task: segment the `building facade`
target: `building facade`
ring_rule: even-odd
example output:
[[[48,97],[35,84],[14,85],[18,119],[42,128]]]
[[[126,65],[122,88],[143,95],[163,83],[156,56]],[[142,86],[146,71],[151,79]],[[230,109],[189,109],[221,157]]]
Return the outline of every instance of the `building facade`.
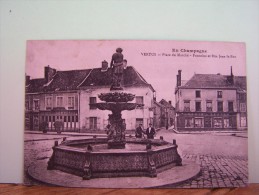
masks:
[[[154,114],[154,125],[156,128],[165,127],[165,128],[174,127],[175,123],[175,108],[172,106],[171,101],[167,101],[163,99],[162,100],[158,102],[154,100],[153,106]]]
[[[210,74],[196,74],[188,81],[183,86],[181,79],[181,70],[178,71],[177,80],[177,84],[175,92],[176,104],[176,126],[177,130],[224,130],[247,129],[246,97],[246,77],[240,76],[234,76],[231,69],[230,75]]]
[[[158,102],[154,100],[153,103],[153,108],[154,114],[153,112],[154,118],[154,126],[155,128],[159,128],[162,127],[162,120],[163,120],[162,118],[164,110],[164,106]]]
[[[44,78],[38,79],[31,79],[26,75],[25,119],[25,129],[32,130],[40,130],[41,124],[46,123],[49,131],[55,130],[54,125],[56,121],[62,122],[64,131],[73,131],[80,132],[104,130],[108,123],[108,115],[111,111],[102,111],[93,106],[92,103],[100,102],[98,94],[110,92],[110,88],[112,81],[112,69],[108,67],[108,62],[103,62],[101,68],[88,69],[82,70],[57,71],[49,66],[45,67]],[[155,90],[133,67],[129,66],[124,68],[122,81],[122,85],[125,92],[135,94],[135,98],[133,101],[144,104],[144,107],[136,109],[132,111],[122,111],[122,117],[125,121],[127,130],[135,129],[138,124],[142,123],[146,129],[148,124],[153,122],[153,109],[151,109]]]
[[[172,105],[171,101],[169,101],[167,102],[166,100],[162,99],[159,103],[163,105],[162,115],[161,126],[164,127],[168,128],[173,126],[174,128],[175,118],[175,109]]]

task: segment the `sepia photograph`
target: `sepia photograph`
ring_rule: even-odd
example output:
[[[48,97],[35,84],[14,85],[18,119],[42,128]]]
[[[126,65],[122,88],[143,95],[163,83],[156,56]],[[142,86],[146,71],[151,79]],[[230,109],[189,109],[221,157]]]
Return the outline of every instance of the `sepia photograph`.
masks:
[[[45,185],[69,187],[108,188],[219,188],[246,187],[248,182],[248,135],[246,65],[246,43],[234,42],[223,42],[152,40],[28,40],[26,49],[25,80],[24,147],[24,185]]]

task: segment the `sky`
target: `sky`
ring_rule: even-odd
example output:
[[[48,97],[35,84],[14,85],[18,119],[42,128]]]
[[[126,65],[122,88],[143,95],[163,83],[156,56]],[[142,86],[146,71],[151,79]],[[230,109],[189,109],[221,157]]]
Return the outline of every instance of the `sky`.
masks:
[[[144,77],[147,82],[151,84],[156,91],[156,95],[158,102],[162,99],[169,101],[175,102],[174,91],[176,84],[176,77],[178,70],[182,70],[182,80],[189,80],[195,74],[215,74],[219,73],[223,75],[230,75],[230,67],[232,66],[234,75],[239,76],[246,76],[245,43],[221,42],[206,42],[184,41],[138,41],[130,40],[126,41],[118,40],[50,40],[32,40],[32,41],[27,41],[26,58],[26,74],[34,78],[44,78],[44,66],[49,66],[58,70],[69,70],[97,68],[101,67],[101,62],[105,60],[110,63],[112,54],[115,53],[116,48],[121,47],[123,50],[124,59],[127,59],[127,65],[132,66]]]

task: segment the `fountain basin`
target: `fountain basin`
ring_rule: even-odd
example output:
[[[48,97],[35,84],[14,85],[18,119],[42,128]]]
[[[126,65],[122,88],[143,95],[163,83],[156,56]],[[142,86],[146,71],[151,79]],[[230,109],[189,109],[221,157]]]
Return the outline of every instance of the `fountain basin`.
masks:
[[[48,169],[55,169],[82,177],[84,179],[111,177],[118,177],[141,176],[156,177],[159,172],[172,168],[174,166],[181,165],[181,158],[177,151],[177,145],[169,143],[163,140],[158,140],[156,139],[152,140],[132,138],[126,138],[126,149],[105,149],[104,144],[107,144],[107,138],[96,138],[94,139],[72,140],[65,141],[58,145],[53,147],[53,153],[48,163]]]

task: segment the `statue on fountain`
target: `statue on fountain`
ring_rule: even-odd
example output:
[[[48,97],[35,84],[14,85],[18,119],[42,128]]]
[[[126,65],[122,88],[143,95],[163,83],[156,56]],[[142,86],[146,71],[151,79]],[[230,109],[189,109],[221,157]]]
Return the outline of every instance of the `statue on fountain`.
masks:
[[[142,107],[143,104],[134,103],[130,102],[133,101],[136,96],[130,93],[126,93],[122,91],[123,89],[121,85],[122,78],[124,67],[127,62],[123,57],[122,50],[121,48],[117,48],[115,53],[112,56],[111,64],[110,64],[113,71],[113,81],[110,90],[112,92],[106,93],[102,93],[98,95],[99,99],[104,102],[96,103],[93,104],[100,110],[109,110],[113,113],[109,115],[109,128],[107,125],[108,148],[117,149],[121,149],[125,148],[126,141],[125,136],[126,125],[122,118],[122,111],[127,110],[133,110],[138,107]]]
[[[125,60],[122,58],[124,57],[122,53],[122,48],[117,48],[115,53],[112,55],[112,59],[110,65],[110,66],[113,70],[113,82],[111,88],[111,90],[122,90],[121,84],[123,72]]]

